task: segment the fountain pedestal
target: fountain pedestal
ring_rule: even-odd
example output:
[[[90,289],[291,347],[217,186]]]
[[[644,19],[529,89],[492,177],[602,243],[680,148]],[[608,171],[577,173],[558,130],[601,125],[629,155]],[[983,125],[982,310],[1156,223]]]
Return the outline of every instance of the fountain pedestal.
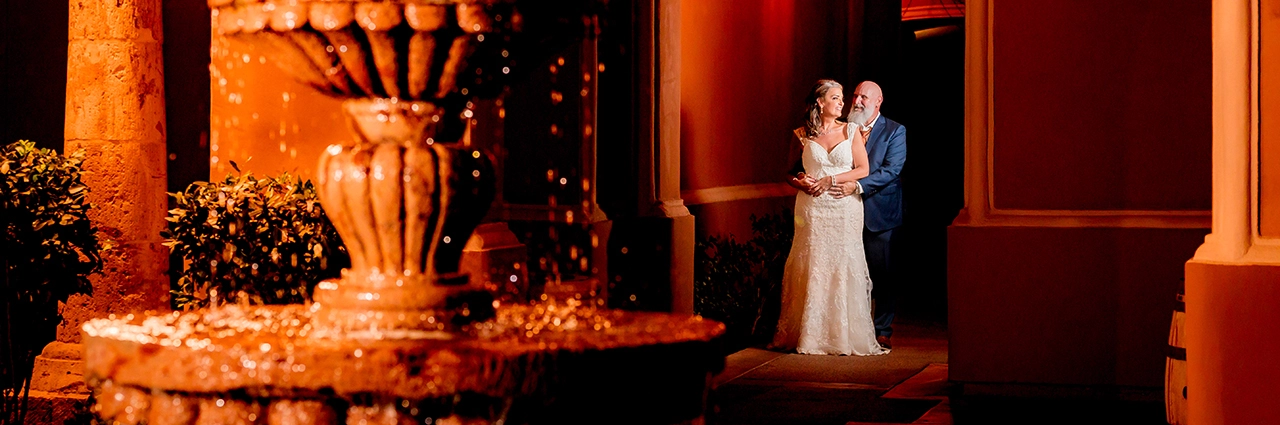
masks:
[[[724,325],[695,316],[598,310],[571,302],[500,307],[494,319],[460,327],[449,326],[447,317],[429,316],[422,322],[440,325],[433,330],[396,330],[342,329],[317,326],[313,319],[316,306],[225,307],[194,312],[98,319],[85,324],[87,381],[97,390],[97,413],[104,418],[127,424],[209,423],[216,418],[240,418],[245,423],[280,423],[356,423],[372,412],[400,420],[422,421],[425,417],[528,423],[592,422],[607,423],[678,423],[702,417],[710,376],[724,366],[717,345]]]

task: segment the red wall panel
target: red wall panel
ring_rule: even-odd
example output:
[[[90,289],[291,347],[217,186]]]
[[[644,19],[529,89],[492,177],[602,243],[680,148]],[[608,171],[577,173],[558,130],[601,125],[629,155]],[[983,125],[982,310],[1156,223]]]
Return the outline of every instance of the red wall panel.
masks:
[[[1280,237],[1280,6],[1274,2],[1262,2],[1260,6],[1259,77],[1260,126],[1259,137],[1259,205],[1260,223],[1259,234],[1270,237]]]
[[[780,182],[789,165],[786,160],[792,129],[802,125],[802,102],[813,83],[820,78],[836,79],[845,85],[845,93],[851,93],[856,82],[844,81],[847,70],[848,12],[845,2],[795,2],[787,0],[699,0],[681,2],[681,188],[685,191],[735,185]]]
[[[993,132],[993,199],[997,209],[1115,210],[1208,210],[1210,206],[1211,86],[1211,44],[1208,1],[1037,0],[993,2],[994,127]]]

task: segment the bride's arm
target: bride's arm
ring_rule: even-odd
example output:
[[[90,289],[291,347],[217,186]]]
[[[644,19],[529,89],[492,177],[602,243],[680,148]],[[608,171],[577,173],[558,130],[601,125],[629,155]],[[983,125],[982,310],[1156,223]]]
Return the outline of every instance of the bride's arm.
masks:
[[[801,159],[803,152],[803,146],[799,133],[799,129],[796,129],[790,141],[790,147],[788,157],[788,162],[794,164],[788,172],[787,183],[792,187],[800,191],[812,194],[814,190],[813,186],[816,182],[812,177],[805,175]]]

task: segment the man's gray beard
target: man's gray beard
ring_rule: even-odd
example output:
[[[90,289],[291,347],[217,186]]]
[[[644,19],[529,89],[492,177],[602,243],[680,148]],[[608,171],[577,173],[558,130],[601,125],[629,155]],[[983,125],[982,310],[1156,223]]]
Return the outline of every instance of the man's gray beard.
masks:
[[[848,121],[852,123],[858,124],[860,126],[866,126],[868,121],[872,118],[870,108],[863,108],[860,112],[856,110],[852,111],[848,117]]]

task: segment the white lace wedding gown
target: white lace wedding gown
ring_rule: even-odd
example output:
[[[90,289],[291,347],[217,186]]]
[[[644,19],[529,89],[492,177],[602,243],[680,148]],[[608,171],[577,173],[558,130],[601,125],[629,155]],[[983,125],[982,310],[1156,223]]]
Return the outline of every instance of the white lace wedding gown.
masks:
[[[889,352],[876,342],[870,303],[871,282],[863,248],[864,211],[861,196],[850,196],[839,199],[825,193],[816,198],[800,191],[795,199],[795,233],[792,247],[784,269],[781,312],[778,328],[771,346],[778,349],[793,350],[805,354],[877,355]],[[854,139],[850,136],[827,152],[822,146],[811,140],[803,140],[802,161],[806,174],[818,178],[841,173],[852,169]]]

